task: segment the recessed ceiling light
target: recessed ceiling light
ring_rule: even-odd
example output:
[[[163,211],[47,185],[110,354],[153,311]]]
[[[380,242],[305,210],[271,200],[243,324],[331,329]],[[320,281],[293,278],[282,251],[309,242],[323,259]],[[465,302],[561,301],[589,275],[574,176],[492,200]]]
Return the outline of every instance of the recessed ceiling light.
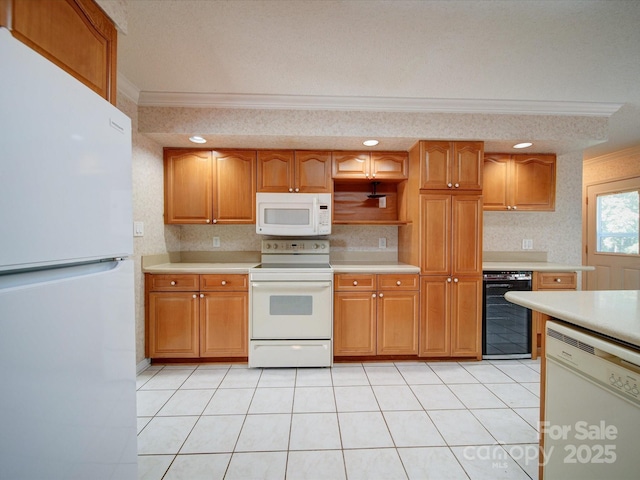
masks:
[[[194,143],[202,144],[206,143],[206,139],[200,136],[194,136],[196,135],[189,137],[189,140]]]
[[[518,149],[528,148],[529,147],[533,145],[531,142],[522,142],[524,143],[519,143],[513,146],[513,148]]]
[[[363,145],[368,146],[375,146],[379,144],[379,141],[374,139],[369,139],[371,140],[365,140],[363,143]]]

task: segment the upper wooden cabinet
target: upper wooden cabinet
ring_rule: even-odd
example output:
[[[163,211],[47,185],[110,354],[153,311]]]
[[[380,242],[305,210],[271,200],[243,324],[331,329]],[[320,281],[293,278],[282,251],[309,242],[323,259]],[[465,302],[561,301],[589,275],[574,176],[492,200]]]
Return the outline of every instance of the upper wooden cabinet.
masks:
[[[404,152],[367,152],[335,151],[333,154],[333,160],[332,175],[334,179],[367,180],[382,180],[401,181],[406,179],[408,175],[408,154]]]
[[[331,151],[305,151],[277,150],[275,151],[258,151],[257,172],[257,192],[331,193],[332,188],[331,173]]]
[[[0,25],[5,26],[11,30],[13,36],[56,64],[110,102],[115,105],[116,101],[116,76],[117,32],[113,23],[99,7],[91,0],[0,0]]]
[[[164,149],[165,213],[165,224],[201,224],[218,223],[239,224],[255,222],[255,163],[256,155],[255,151],[226,150],[212,151],[180,149]]]
[[[414,164],[419,163],[420,180],[419,185],[420,189],[445,190],[482,190],[483,162],[483,142],[419,141],[409,154],[418,160],[410,162]]]
[[[556,156],[551,154],[547,155],[505,154],[486,154],[484,160],[484,210],[503,211],[555,211],[556,164]]]

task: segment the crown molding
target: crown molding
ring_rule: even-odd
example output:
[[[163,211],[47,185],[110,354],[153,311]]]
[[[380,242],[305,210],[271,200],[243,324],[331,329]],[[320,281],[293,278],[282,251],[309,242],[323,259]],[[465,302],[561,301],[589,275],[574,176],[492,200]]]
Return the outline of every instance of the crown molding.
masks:
[[[137,87],[122,74],[118,72],[117,77],[117,90],[124,95],[137,104],[139,104],[141,93],[140,89]]]
[[[392,97],[328,96],[242,94],[196,93],[147,92],[138,90],[138,98],[136,102],[139,106],[158,107],[180,107],[244,109],[316,110],[404,112],[531,115],[610,116],[623,105],[619,103],[553,101],[509,100],[451,99],[443,99]],[[135,87],[125,79],[134,89]]]

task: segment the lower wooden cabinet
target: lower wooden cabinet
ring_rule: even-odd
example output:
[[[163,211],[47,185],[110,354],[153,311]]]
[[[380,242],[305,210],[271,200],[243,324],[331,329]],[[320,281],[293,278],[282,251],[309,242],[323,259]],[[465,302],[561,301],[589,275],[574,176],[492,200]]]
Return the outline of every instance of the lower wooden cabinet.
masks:
[[[481,358],[481,311],[482,279],[477,277],[425,276],[421,276],[420,295],[420,327],[419,356],[428,357],[466,357]]]
[[[542,291],[546,290],[555,291],[569,291],[577,289],[577,272],[533,272],[532,285],[534,291]],[[532,311],[531,358],[537,359],[542,341],[544,319],[545,315],[540,312]]]
[[[199,301],[197,292],[152,292],[148,293],[147,312],[147,333],[146,356],[150,358],[194,358],[199,356]]]
[[[334,284],[335,289],[334,300],[334,356],[417,355],[418,337],[418,318],[419,308],[418,275],[408,274],[336,274]]]
[[[248,357],[248,275],[237,274],[223,275],[160,275],[145,274],[146,303],[146,357],[151,358],[200,358],[223,357]]]

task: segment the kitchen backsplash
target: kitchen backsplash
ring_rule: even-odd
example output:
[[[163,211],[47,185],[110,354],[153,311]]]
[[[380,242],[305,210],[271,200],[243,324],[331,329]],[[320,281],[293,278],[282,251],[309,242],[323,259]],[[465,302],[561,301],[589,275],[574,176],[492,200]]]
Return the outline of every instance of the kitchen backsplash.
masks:
[[[256,234],[254,225],[185,225],[179,227],[179,250],[184,251],[260,251],[263,236]],[[331,243],[332,252],[376,252],[393,253],[397,259],[398,239],[397,226],[342,225],[333,225],[332,234],[328,237]],[[383,249],[379,248],[379,238],[385,238],[387,247]],[[220,247],[213,247],[213,237],[220,237]],[[168,230],[175,226],[166,226]]]

